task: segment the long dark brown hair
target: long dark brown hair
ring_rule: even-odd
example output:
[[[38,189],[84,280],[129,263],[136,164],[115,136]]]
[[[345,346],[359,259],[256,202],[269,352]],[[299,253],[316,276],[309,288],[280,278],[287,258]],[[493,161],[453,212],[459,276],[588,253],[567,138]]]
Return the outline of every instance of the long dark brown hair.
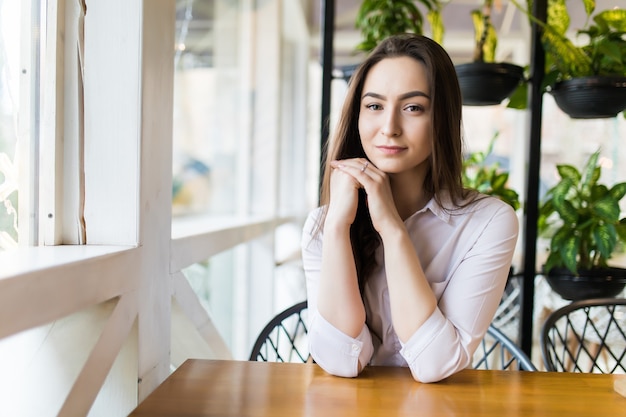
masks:
[[[463,205],[467,195],[462,183],[463,143],[461,131],[462,101],[460,89],[455,69],[450,57],[441,45],[431,39],[421,35],[411,34],[403,34],[389,37],[378,45],[352,75],[339,120],[327,149],[320,198],[321,205],[327,207],[330,199],[330,178],[331,172],[330,161],[353,158],[367,158],[361,143],[358,127],[362,93],[365,80],[372,67],[383,59],[398,57],[410,57],[423,64],[427,75],[431,101],[431,152],[428,163],[430,167],[423,184],[424,191],[435,199],[442,207],[441,191],[445,190],[450,197],[453,207],[443,207],[449,211]],[[380,244],[380,237],[373,227],[366,205],[364,190],[360,190],[357,214],[350,232],[361,292],[367,277],[375,266],[374,252]],[[318,227],[323,228],[325,212]]]

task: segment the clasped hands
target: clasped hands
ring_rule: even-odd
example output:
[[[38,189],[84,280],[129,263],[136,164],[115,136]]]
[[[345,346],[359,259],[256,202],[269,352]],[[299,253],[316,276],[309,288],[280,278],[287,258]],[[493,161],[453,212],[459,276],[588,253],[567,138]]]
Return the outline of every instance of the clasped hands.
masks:
[[[354,221],[358,204],[358,190],[363,188],[367,196],[367,206],[375,229],[381,234],[388,226],[403,224],[395,204],[388,175],[379,169],[365,158],[354,158],[350,159],[331,161],[332,170],[330,184],[330,202],[326,218],[326,225],[330,224],[350,226]]]

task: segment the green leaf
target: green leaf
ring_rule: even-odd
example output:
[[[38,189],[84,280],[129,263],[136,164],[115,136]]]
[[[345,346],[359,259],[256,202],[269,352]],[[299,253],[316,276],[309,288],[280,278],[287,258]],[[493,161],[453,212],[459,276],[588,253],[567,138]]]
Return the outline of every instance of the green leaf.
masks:
[[[579,183],[581,179],[581,175],[576,167],[569,165],[561,164],[557,166],[557,170],[559,174],[562,179],[569,179],[574,184]]]
[[[569,78],[588,75],[591,75],[591,61],[590,57],[586,55],[582,49],[575,46],[569,39],[565,38],[563,33],[560,33],[551,26],[545,26],[542,38],[542,43],[547,54],[550,54],[554,66],[560,73],[568,76],[563,78]]]
[[[363,39],[357,46],[357,50],[366,51],[372,50],[379,42],[388,37],[395,34],[409,32],[422,34],[424,16],[413,0],[363,0],[357,12],[355,23],[355,27],[361,31]],[[439,11],[439,3],[435,0],[421,0],[418,2],[426,7],[427,11]]]
[[[509,96],[508,101],[507,107],[515,109],[528,109],[528,84],[525,82],[521,82],[516,88],[513,93]]]
[[[618,201],[622,199],[626,194],[626,182],[622,182],[622,183],[615,184],[610,190],[609,192],[612,198]]]
[[[570,190],[574,185],[573,179],[567,178],[563,178],[558,184],[548,191],[548,195],[552,196],[553,199],[559,201],[565,200]]]
[[[520,208],[519,195],[517,192],[511,189],[501,189],[498,194],[502,200],[512,206],[514,210],[518,210]]]
[[[625,242],[626,242],[626,218],[622,218],[615,226],[616,232],[618,236],[620,241]]]
[[[562,241],[562,243],[558,249],[563,264],[571,271],[577,271],[577,261],[576,257],[577,255],[580,242],[580,238],[575,235],[571,235]]]
[[[598,165],[598,161],[600,153],[599,150],[590,155],[590,156],[586,163],[585,167],[582,174],[582,184],[591,186],[591,185],[596,183],[599,178],[601,173],[601,169]]]
[[[608,26],[619,32],[626,32],[626,9],[622,8],[613,8],[611,9],[605,10],[595,15],[593,20],[600,26],[602,21]]]
[[[563,220],[564,223],[569,224],[575,224],[579,221],[579,216],[578,212],[571,202],[567,200],[554,200],[555,208],[559,215]]]
[[[613,250],[617,242],[617,236],[616,232],[615,227],[611,224],[604,223],[593,228],[592,233],[594,242],[596,246],[601,254],[603,258],[607,259],[610,257]]]
[[[570,23],[570,19],[565,0],[548,0],[547,17],[547,23],[557,34],[561,35],[565,35],[569,27]]]
[[[607,196],[611,197],[608,189],[605,185],[601,184],[595,184],[591,189],[589,194],[589,198],[592,202],[598,200],[599,200]]]
[[[495,174],[495,171],[494,174],[492,178],[492,183],[491,185],[492,189],[497,190],[502,189],[506,184],[508,180],[509,176],[509,174],[505,172],[499,174]]]
[[[441,12],[438,10],[432,10],[427,13],[427,19],[430,24],[431,28],[431,35],[432,39],[438,43],[442,44],[445,31],[445,29]]]
[[[550,252],[544,266],[546,273],[550,271],[552,269],[556,267],[563,267],[564,265],[559,254],[558,255],[558,250],[557,252],[551,251],[553,252]],[[576,273],[576,270],[571,272]]]
[[[585,10],[587,16],[591,16],[591,15],[595,9],[596,4],[595,0],[583,0],[583,2]]]
[[[594,215],[605,221],[610,223],[614,223],[618,221],[620,212],[618,201],[613,199],[609,196],[600,199],[592,202],[591,209]]]
[[[549,200],[545,201],[540,207],[539,211],[539,215],[542,216],[546,217],[548,216],[555,211],[553,200]]]

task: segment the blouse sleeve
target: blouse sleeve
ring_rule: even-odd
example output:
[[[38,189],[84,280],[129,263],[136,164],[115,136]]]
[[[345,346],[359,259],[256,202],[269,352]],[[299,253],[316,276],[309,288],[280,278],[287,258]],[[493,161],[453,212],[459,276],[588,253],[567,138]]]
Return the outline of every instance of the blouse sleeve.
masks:
[[[368,364],[373,354],[373,344],[369,330],[365,324],[360,334],[354,339],[337,329],[320,315],[317,309],[317,303],[321,265],[322,244],[321,233],[316,234],[317,222],[322,209],[318,209],[309,214],[303,229],[302,246],[302,259],[306,280],[308,307],[308,332],[309,348],[311,355],[318,365],[327,372],[333,375],[347,377],[354,377],[358,375],[359,369],[359,362],[364,365]]]
[[[402,347],[401,353],[406,360],[415,379],[422,382],[432,382],[440,380],[470,366],[473,355],[493,318],[500,302],[506,283],[517,240],[519,226],[517,218],[511,207],[505,204],[497,204],[498,210],[487,210],[492,213],[487,221],[476,225],[474,242],[455,268],[438,302],[438,306],[429,318]]]

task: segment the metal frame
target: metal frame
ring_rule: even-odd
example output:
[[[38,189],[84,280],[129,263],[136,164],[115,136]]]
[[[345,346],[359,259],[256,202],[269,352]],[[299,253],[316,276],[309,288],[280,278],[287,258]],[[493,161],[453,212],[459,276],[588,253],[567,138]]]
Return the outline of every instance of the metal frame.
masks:
[[[308,330],[306,322],[307,301],[302,301],[284,310],[271,319],[258,336],[250,354],[249,361],[300,362],[304,363],[310,360],[307,343],[298,343],[298,339],[306,336]],[[477,356],[478,360],[473,364],[473,369],[491,369],[536,371],[537,369],[528,356],[510,339],[504,333],[494,326],[490,325],[485,336],[481,342],[480,349]]]
[[[626,298],[598,298],[576,301],[552,312],[545,321],[541,333],[541,345],[544,364],[548,371],[592,373],[622,373],[626,371]],[[619,342],[611,344],[608,339],[614,337]]]
[[[309,360],[308,344],[304,343],[304,347],[297,344],[298,337],[306,336],[308,330],[304,316],[307,309],[307,301],[302,301],[284,310],[274,317],[262,330],[256,340],[248,360],[252,361],[297,362],[305,363]]]
[[[473,369],[521,370],[528,371],[537,371],[536,367],[522,349],[518,346],[500,330],[492,325],[490,325],[485,336],[481,342],[479,349],[481,355],[479,360],[473,364]],[[494,342],[489,344],[490,339]]]

